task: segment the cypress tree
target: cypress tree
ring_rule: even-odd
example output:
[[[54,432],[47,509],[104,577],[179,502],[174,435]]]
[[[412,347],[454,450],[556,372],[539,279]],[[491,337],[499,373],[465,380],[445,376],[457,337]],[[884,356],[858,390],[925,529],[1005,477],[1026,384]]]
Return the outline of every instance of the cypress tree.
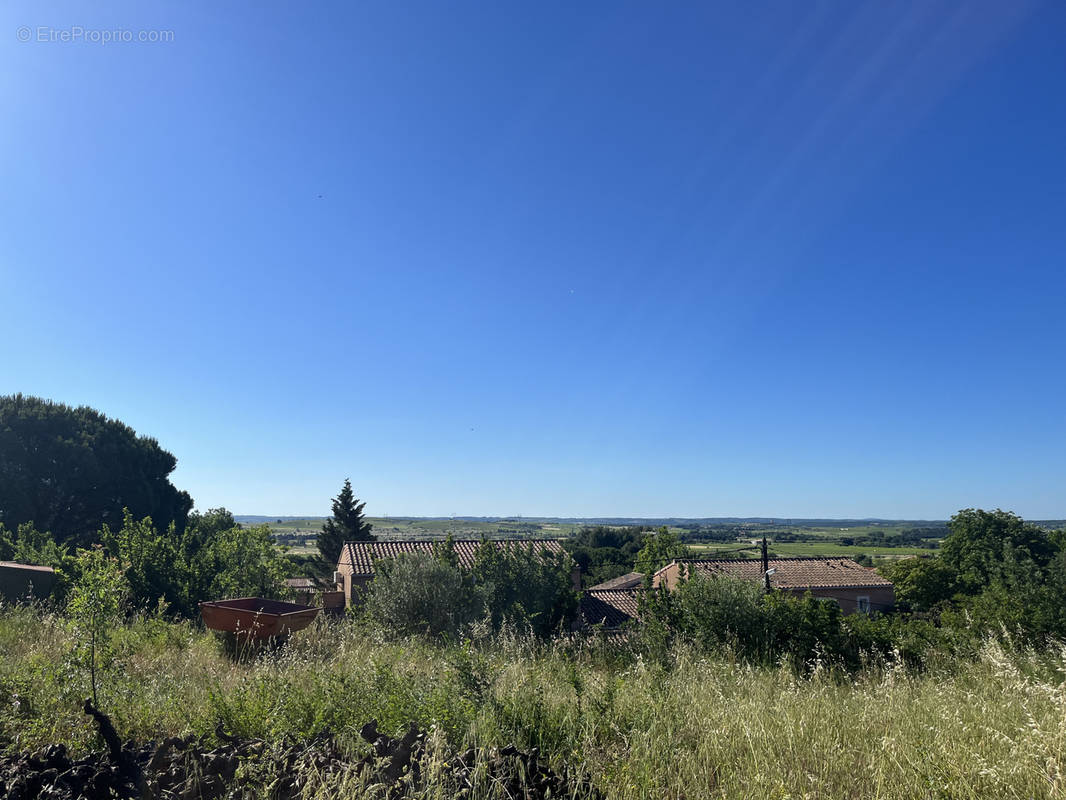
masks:
[[[359,502],[354,496],[350,481],[346,479],[340,493],[332,501],[332,516],[326,520],[318,537],[317,545],[323,560],[330,565],[337,565],[343,545],[347,541],[374,541],[375,537],[372,533],[372,525],[365,520],[362,513],[366,502]]]

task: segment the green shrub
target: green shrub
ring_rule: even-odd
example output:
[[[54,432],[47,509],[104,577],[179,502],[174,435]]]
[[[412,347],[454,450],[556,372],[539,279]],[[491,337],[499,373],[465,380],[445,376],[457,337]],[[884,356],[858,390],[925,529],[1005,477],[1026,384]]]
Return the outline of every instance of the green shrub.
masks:
[[[380,625],[401,635],[422,634],[434,637],[456,634],[480,616],[482,610],[480,597],[475,593],[467,575],[457,566],[428,554],[407,554],[382,562],[379,566],[376,576],[366,593],[365,610]]]
[[[506,628],[528,630],[543,638],[566,628],[576,611],[577,599],[571,585],[571,562],[568,556],[536,551],[532,545],[501,548],[486,542],[477,549],[474,563],[469,569],[460,565],[449,541],[445,541],[434,554],[409,554],[379,562],[375,579],[366,591],[365,614],[385,629],[404,635],[419,633],[434,637],[449,636],[454,638],[466,633],[475,622],[483,622],[493,632]]]
[[[113,632],[118,628],[125,613],[130,586],[118,562],[110,557],[99,546],[84,550],[79,550],[73,567],[74,579],[67,603],[67,615],[74,638],[72,652],[73,662],[88,674],[93,702],[99,708],[98,679],[111,671],[115,664],[115,649],[113,645]]]

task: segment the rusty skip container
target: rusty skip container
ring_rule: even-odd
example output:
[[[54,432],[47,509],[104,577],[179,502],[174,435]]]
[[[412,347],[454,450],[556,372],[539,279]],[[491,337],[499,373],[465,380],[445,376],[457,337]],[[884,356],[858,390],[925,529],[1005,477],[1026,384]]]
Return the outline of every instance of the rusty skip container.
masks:
[[[274,637],[285,637],[310,625],[322,608],[275,600],[253,597],[203,602],[199,604],[204,624],[211,630],[236,634],[239,638],[266,639]]]

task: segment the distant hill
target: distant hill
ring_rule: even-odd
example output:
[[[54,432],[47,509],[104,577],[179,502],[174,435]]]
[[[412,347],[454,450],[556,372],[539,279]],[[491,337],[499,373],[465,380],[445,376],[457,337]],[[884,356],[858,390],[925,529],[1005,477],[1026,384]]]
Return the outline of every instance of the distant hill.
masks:
[[[443,535],[449,532],[472,535],[527,532],[540,527],[557,536],[565,536],[582,527],[595,525],[691,528],[727,525],[757,528],[814,529],[831,529],[837,531],[852,529],[944,528],[947,520],[863,518],[712,517],[698,518],[572,517],[477,516],[392,516],[367,518],[381,533],[396,536],[432,531]],[[317,532],[326,518],[322,516],[290,515],[234,515],[237,522],[251,525],[268,524],[277,532],[304,535]],[[1036,524],[1048,529],[1066,528],[1066,520],[1031,520]]]
[[[396,522],[439,522],[450,521],[495,523],[499,522],[580,525],[620,525],[669,526],[730,524],[781,525],[804,527],[836,526],[840,527],[895,526],[909,525],[914,527],[945,525],[947,520],[895,520],[876,518],[853,519],[764,517],[666,518],[597,517],[583,518],[506,516],[392,516],[372,519]],[[234,515],[237,522],[255,524],[300,521],[310,522],[324,520],[326,516],[290,515]],[[1042,521],[1036,524],[1046,525],[1050,523]],[[1056,521],[1061,525],[1066,521]]]
[[[298,515],[288,516],[280,515],[276,516],[268,515],[234,515],[235,521],[242,524],[256,525],[267,523],[273,523],[279,521],[286,522],[298,520],[304,521],[319,520],[323,520],[327,517],[321,516],[317,516]]]

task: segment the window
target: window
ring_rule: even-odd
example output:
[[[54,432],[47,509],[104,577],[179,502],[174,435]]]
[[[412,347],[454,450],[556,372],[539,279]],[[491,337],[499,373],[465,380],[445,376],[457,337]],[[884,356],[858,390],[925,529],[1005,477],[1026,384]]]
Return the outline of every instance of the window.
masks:
[[[870,597],[868,596],[860,596],[856,598],[857,610],[862,613],[869,613],[871,608]]]

